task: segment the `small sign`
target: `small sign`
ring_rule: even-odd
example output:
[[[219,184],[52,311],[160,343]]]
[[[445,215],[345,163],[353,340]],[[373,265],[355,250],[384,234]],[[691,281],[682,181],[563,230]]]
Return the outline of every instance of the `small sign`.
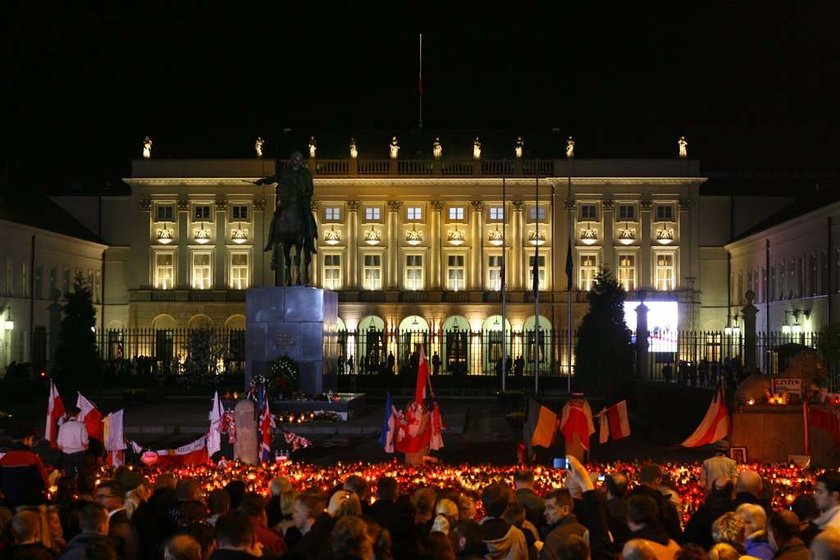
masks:
[[[773,378],[771,381],[771,390],[773,394],[794,394],[800,396],[802,395],[802,380],[797,378]]]

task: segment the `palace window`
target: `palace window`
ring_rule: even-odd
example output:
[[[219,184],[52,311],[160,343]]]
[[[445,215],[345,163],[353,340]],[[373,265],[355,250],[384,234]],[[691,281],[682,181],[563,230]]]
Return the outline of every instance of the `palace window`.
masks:
[[[464,221],[464,207],[451,207],[447,210],[449,210],[449,221]]]
[[[247,205],[231,205],[231,217],[232,221],[247,221],[249,218],[249,209]]]
[[[545,290],[549,287],[546,284],[546,269],[545,267],[546,259],[544,255],[539,255],[537,263],[539,285],[539,289]],[[529,275],[531,282],[529,288],[533,288],[534,278],[534,260],[535,258],[532,254],[529,258]]]
[[[618,257],[618,282],[621,284],[625,291],[631,291],[635,290],[636,275],[635,258],[635,254],[620,254]]]
[[[336,222],[340,221],[341,217],[341,207],[326,207],[324,210],[324,221],[331,222]]]
[[[542,206],[533,206],[529,208],[529,221],[546,221],[546,207]]]
[[[598,269],[598,258],[597,254],[592,253],[590,254],[581,254],[579,257],[579,289],[583,291],[591,291],[594,285]]]
[[[406,289],[411,290],[423,290],[423,259],[422,255],[406,255],[405,284]]]
[[[635,205],[631,204],[618,204],[618,219],[621,221],[628,221],[636,219],[636,209]]]
[[[192,254],[192,289],[207,289],[211,288],[211,256],[209,252],[196,252]]]
[[[211,221],[211,206],[208,204],[202,204],[200,205],[195,205],[193,211],[193,221],[200,222],[205,221]]]
[[[174,252],[155,252],[154,284],[155,288],[164,290],[173,288],[175,275],[174,268]]]
[[[323,283],[324,287],[333,290],[341,289],[341,256],[338,254],[329,254],[324,255],[323,276]]]
[[[657,204],[655,208],[655,215],[656,221],[668,221],[666,222],[674,221],[674,206],[671,204]]]
[[[381,207],[365,207],[365,221],[370,222],[377,222],[381,221]]]
[[[490,255],[488,258],[488,268],[487,289],[493,291],[500,291],[502,286],[502,273],[503,257],[500,255]]]
[[[489,221],[504,221],[504,207],[500,206],[490,206],[489,209]]]
[[[174,221],[174,206],[171,204],[159,204],[155,206],[155,222],[170,222]]]
[[[465,289],[465,255],[448,255],[448,270],[447,274],[448,282],[448,289],[454,291],[460,291]]]
[[[422,207],[407,207],[407,212],[406,217],[407,221],[422,221]]]
[[[597,214],[597,204],[585,203],[580,205],[580,221],[595,221],[598,219]]]
[[[381,281],[381,255],[375,254],[364,255],[364,268],[363,273],[364,289],[369,290],[380,290],[382,286]]]
[[[655,256],[655,288],[658,290],[671,290],[675,288],[674,253],[657,253]]]
[[[249,254],[245,252],[231,253],[231,264],[230,269],[231,289],[242,290],[249,288]]]

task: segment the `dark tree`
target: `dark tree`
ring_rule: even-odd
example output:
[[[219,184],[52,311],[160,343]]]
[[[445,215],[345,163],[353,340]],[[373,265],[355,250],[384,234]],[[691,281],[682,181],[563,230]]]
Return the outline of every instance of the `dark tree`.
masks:
[[[601,269],[596,278],[592,290],[588,293],[589,311],[582,321],[578,331],[578,341],[576,347],[575,386],[587,394],[612,397],[625,395],[632,381],[633,361],[630,333],[625,324],[623,307],[625,291],[608,269]]]
[[[72,290],[66,294],[66,303],[63,309],[63,316],[56,350],[53,374],[63,392],[70,392],[89,387],[100,375],[95,329],[96,323],[96,312],[92,302],[91,290],[81,275],[77,275]]]

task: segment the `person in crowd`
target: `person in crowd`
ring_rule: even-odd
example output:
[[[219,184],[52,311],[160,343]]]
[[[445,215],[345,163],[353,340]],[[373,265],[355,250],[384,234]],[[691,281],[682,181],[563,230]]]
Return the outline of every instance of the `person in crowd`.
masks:
[[[627,522],[633,539],[643,539],[649,542],[655,553],[657,560],[673,560],[675,553],[681,548],[669,535],[661,525],[659,507],[655,499],[648,495],[641,494],[632,496],[628,499],[628,505]]]
[[[792,512],[788,510],[780,510],[775,512],[770,516],[768,524],[768,540],[775,553],[774,560],[810,560],[810,554],[804,543],[799,537],[799,518]]]
[[[418,552],[417,556],[418,560],[456,560],[455,551],[451,541],[446,534],[432,530],[429,534],[424,536],[417,544],[417,548]]]
[[[589,545],[585,539],[577,535],[564,535],[557,544],[556,557],[561,560],[591,560],[590,548]]]
[[[715,544],[720,543],[724,543],[729,545],[736,549],[740,555],[745,554],[745,525],[742,517],[733,512],[726,512],[713,522],[711,530],[713,540]]]
[[[821,530],[831,527],[840,529],[840,474],[836,471],[826,471],[817,478],[814,497],[821,514],[814,522]]]
[[[57,560],[86,560],[86,548],[96,545],[101,545],[111,550],[116,558],[116,550],[111,540],[108,536],[109,530],[109,518],[107,508],[97,503],[90,503],[80,510],[78,519],[81,532],[73,537],[68,543],[66,548]]]
[[[656,553],[653,547],[649,541],[642,539],[629,539],[624,545],[621,552],[623,560],[656,560]]]
[[[488,556],[492,558],[527,558],[527,546],[525,537],[521,530],[511,525],[502,518],[504,511],[514,499],[513,490],[505,484],[494,482],[484,488],[481,497],[486,517],[481,520],[482,539],[488,551]]]
[[[80,410],[76,405],[68,406],[66,420],[59,428],[56,443],[62,454],[62,463],[65,476],[74,477],[82,481],[87,471],[87,463],[86,454],[90,443],[87,429],[85,423],[79,420]]]
[[[475,520],[477,513],[476,504],[472,497],[465,494],[461,494],[458,499],[459,515],[459,519],[464,520]],[[539,523],[543,523],[541,519]]]
[[[716,543],[709,551],[709,560],[738,560],[742,557],[740,552],[733,546],[727,543]]]
[[[536,560],[543,545],[538,530],[527,518],[527,511],[524,505],[516,501],[512,501],[505,510],[502,516],[508,523],[522,531],[525,536],[529,559]]]
[[[45,491],[49,485],[49,480],[44,464],[39,455],[32,450],[36,431],[26,426],[18,425],[13,427],[10,434],[13,442],[13,446],[0,457],[0,492],[5,498],[6,505],[13,508],[24,505],[37,505],[45,502]]]
[[[545,503],[543,499],[534,492],[534,473],[529,470],[518,470],[514,475],[514,485],[516,500],[526,508],[526,514],[528,519],[534,526],[538,527],[542,525],[544,517]]]
[[[22,510],[13,516],[10,523],[11,529],[12,543],[6,552],[6,559],[11,560],[53,560],[53,552],[42,543],[41,526],[41,520],[39,514],[32,510]]]
[[[360,501],[356,494],[347,490],[339,490],[333,494],[327,507],[328,512],[336,521],[348,515],[362,516],[362,509]]]
[[[330,539],[334,560],[369,560],[373,558],[373,542],[368,533],[366,524],[359,516],[348,515],[337,522],[331,532]]]
[[[220,516],[230,511],[230,497],[228,493],[223,490],[213,490],[208,496],[208,504],[209,516],[206,521],[206,523],[213,527]]]
[[[557,551],[561,538],[570,535],[578,535],[588,542],[589,536],[588,529],[579,523],[576,517],[572,512],[573,503],[571,494],[567,488],[552,490],[546,497],[544,514],[546,522],[544,545],[542,549],[540,557],[545,560],[558,558]]]
[[[291,509],[284,511],[282,508],[281,499],[284,492],[294,491],[289,479],[285,477],[274,477],[269,484],[270,497],[267,502],[266,507],[266,511],[268,519],[268,526],[273,527],[283,520],[284,515],[291,516]]]
[[[289,490],[282,492],[280,498],[280,509],[283,513],[279,521],[269,527],[279,534],[284,535],[287,529],[294,526],[294,523],[292,519],[292,512],[295,500],[298,494],[295,490]]]
[[[440,532],[446,535],[450,535],[450,530],[459,517],[459,511],[457,505],[450,499],[445,498],[439,500],[435,506],[435,517],[431,527],[431,531],[435,532]]]
[[[350,475],[345,481],[343,485],[344,490],[355,493],[361,503],[366,503],[367,499],[368,485],[366,479],[358,475]]]
[[[756,504],[745,503],[738,506],[734,512],[744,520],[744,532],[745,536],[744,543],[746,554],[764,560],[772,560],[773,555],[773,551],[769,544],[767,537],[766,526],[767,516],[764,508]]]
[[[253,560],[253,558],[263,556],[262,548],[256,537],[254,526],[246,514],[240,511],[231,511],[219,517],[216,523],[216,546],[210,557],[210,560]]]
[[[392,539],[389,531],[374,520],[366,516],[364,520],[367,525],[367,531],[373,543],[373,551],[374,555],[373,560],[393,560],[392,545]]]
[[[151,495],[151,487],[149,481],[134,470],[125,469],[115,474],[115,479],[119,481],[126,489],[126,497],[124,505],[129,519],[133,518],[134,514],[141,504],[147,501]]]
[[[395,478],[384,476],[377,481],[376,494],[377,499],[368,510],[368,515],[389,531],[395,548],[411,536],[412,532],[413,521],[409,512],[399,505],[400,489],[399,484]]]
[[[630,532],[626,522],[627,504],[625,497],[627,493],[629,481],[627,475],[621,472],[617,472],[605,477],[606,498],[605,505],[607,516],[607,520],[609,531],[612,537],[613,549],[616,552],[620,552],[625,544],[630,538]]]
[[[483,559],[487,551],[482,539],[482,533],[480,525],[474,519],[460,519],[453,528],[454,539],[457,548],[455,557],[459,560],[476,560]]]
[[[46,523],[50,538],[50,548],[54,555],[56,555],[63,551],[67,543],[65,538],[60,515],[61,511],[59,506],[55,505],[49,505],[46,512],[47,522]]]
[[[715,455],[702,463],[700,479],[700,485],[708,490],[716,479],[721,478],[729,479],[735,484],[738,474],[737,463],[728,456],[729,444],[726,440],[720,440],[714,444]]]
[[[840,529],[829,527],[816,536],[813,541],[810,548],[813,560],[840,560]]]
[[[686,525],[683,537],[683,542],[697,544],[708,550],[713,545],[712,526],[715,520],[725,513],[733,509],[732,497],[733,493],[733,484],[729,478],[719,477],[713,484],[705,501],[694,513]]]
[[[772,510],[769,500],[762,498],[764,488],[764,484],[762,478],[757,472],[750,470],[744,470],[739,473],[737,477],[736,488],[736,494],[733,503],[733,508],[745,503],[756,504],[763,508],[768,515]]]
[[[300,494],[295,501],[293,509],[293,518],[296,528],[300,531],[301,536],[290,550],[289,558],[316,558],[326,546],[335,521],[330,513],[325,508],[325,501],[322,495],[307,491]]]
[[[247,515],[253,525],[256,538],[261,545],[265,553],[275,556],[282,556],[286,551],[286,546],[283,538],[270,529],[267,524],[266,501],[263,497],[258,494],[252,493],[246,493],[243,498],[238,510]]]
[[[791,505],[791,510],[800,518],[800,537],[809,547],[814,538],[820,531],[819,527],[814,522],[820,514],[820,512],[813,494],[803,494],[796,497]]]
[[[109,517],[109,530],[108,534],[115,543],[116,551],[122,560],[139,560],[141,552],[138,537],[135,526],[131,523],[124,505],[125,501],[125,488],[116,480],[105,480],[98,485],[95,491],[95,501],[107,509]]]
[[[657,463],[647,463],[640,468],[639,475],[639,485],[628,493],[628,498],[643,495],[652,498],[657,505],[660,525],[665,530],[669,537],[675,541],[680,541],[682,534],[679,516],[676,507],[667,497],[663,496],[659,489],[662,481],[662,469]]]
[[[708,560],[708,555],[705,549],[698,545],[689,543],[684,545],[675,555],[674,560]]]
[[[238,509],[239,506],[247,488],[245,482],[241,480],[234,480],[225,485],[224,490],[229,494],[231,499],[230,506],[232,510]]]
[[[196,538],[188,534],[177,534],[167,540],[164,546],[163,555],[163,560],[203,560],[202,547]]]
[[[165,472],[156,478],[153,487],[153,493],[147,502],[140,504],[132,517],[132,523],[136,526],[140,544],[142,558],[150,558],[159,553],[165,535],[169,530],[168,513],[175,505],[177,501],[175,491],[177,480],[173,474]]]
[[[414,508],[414,530],[415,534],[418,538],[426,534],[430,531],[434,516],[434,507],[437,497],[437,491],[432,488],[420,488],[413,494],[412,501]]]

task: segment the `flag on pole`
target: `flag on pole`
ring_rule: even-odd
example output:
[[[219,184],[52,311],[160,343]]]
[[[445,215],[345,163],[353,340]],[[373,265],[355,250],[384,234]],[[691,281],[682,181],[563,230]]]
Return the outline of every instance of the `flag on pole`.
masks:
[[[803,426],[804,432],[803,436],[804,442],[804,455],[810,455],[810,437],[809,430],[810,418],[809,420],[810,413],[810,409],[808,400],[807,398],[803,400]]]
[[[430,382],[428,366],[424,352],[423,345],[420,345],[420,350],[418,368],[418,372],[415,390],[415,402],[425,404],[425,401],[428,395],[428,386]]]
[[[559,422],[556,414],[547,407],[540,405],[537,415],[537,421],[532,433],[530,442],[531,446],[539,446],[547,448],[551,447],[555,441],[555,437]]]
[[[630,428],[626,400],[622,401],[599,412],[599,422],[600,426],[599,443],[605,443],[611,438],[615,440],[630,436]]]
[[[571,240],[571,235],[568,241],[566,260],[565,267],[565,271],[567,278],[567,290],[571,290],[573,286],[573,252]]]
[[[730,421],[729,412],[726,405],[723,384],[719,383],[713,400],[703,419],[697,428],[681,445],[685,447],[696,447],[711,444],[725,438],[729,432]]]
[[[103,442],[105,449],[108,453],[107,461],[109,465],[120,466],[124,464],[123,456],[123,452],[126,448],[124,433],[124,412],[122,409],[116,412],[108,414],[102,421],[103,429]]]
[[[567,442],[572,441],[572,436],[577,434],[583,449],[588,451],[590,447],[589,442],[590,436],[595,433],[594,422],[590,406],[587,401],[581,398],[575,398],[567,402],[562,411],[562,415],[560,423],[560,430],[563,434]]]
[[[160,449],[156,451],[158,457],[156,464],[159,468],[166,469],[176,468],[180,467],[206,464],[209,459],[206,446],[206,436],[201,436],[200,438],[190,443],[175,449]]]
[[[207,448],[208,456],[212,457],[217,452],[221,450],[221,428],[224,412],[218,392],[216,391],[213,398],[213,403],[209,414],[210,426],[207,438]]]
[[[387,453],[394,453],[395,447],[396,425],[398,414],[393,404],[391,396],[388,391],[386,394],[385,414],[379,442],[383,445],[384,449]]]
[[[261,434],[260,457],[262,461],[269,461],[271,456],[272,431],[275,427],[275,423],[272,413],[271,415],[267,395],[264,387],[260,389],[260,430]]]
[[[443,444],[441,432],[443,427],[442,421],[431,387],[428,365],[422,344],[420,350],[418,369],[418,375],[415,390],[415,398],[408,406],[397,424],[395,443],[395,450],[404,453],[414,453],[424,451],[428,449],[439,449]]]
[[[49,442],[51,447],[55,449],[58,430],[58,421],[64,415],[65,409],[61,398],[53,381],[50,381],[50,390],[48,400],[48,405],[46,419],[46,425],[44,435],[45,439]]]
[[[79,420],[85,422],[89,437],[103,442],[103,438],[102,415],[95,405],[79,392],[76,405],[80,410]]]

